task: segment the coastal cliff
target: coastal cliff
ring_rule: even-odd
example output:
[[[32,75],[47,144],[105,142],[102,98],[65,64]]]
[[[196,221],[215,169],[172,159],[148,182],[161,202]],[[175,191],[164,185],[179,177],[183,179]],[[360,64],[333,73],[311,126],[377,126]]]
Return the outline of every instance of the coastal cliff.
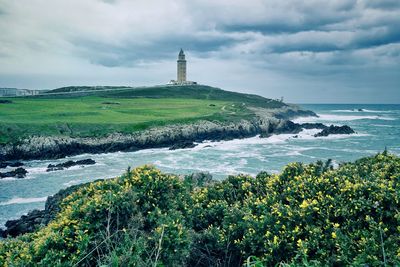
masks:
[[[177,143],[190,141],[191,142],[201,142],[205,140],[211,140],[216,141],[250,137],[258,135],[266,135],[284,133],[296,133],[302,129],[290,123],[289,119],[301,116],[317,116],[314,112],[299,109],[297,106],[286,106],[278,109],[266,109],[260,108],[254,109],[255,116],[251,119],[243,119],[236,121],[230,121],[226,122],[201,120],[187,124],[173,124],[159,127],[155,127],[142,131],[135,132],[131,134],[114,133],[104,137],[79,137],[59,136],[53,137],[33,136],[20,141],[16,143],[5,144],[0,147],[0,161],[13,160],[49,159],[58,158],[85,153],[104,153],[120,151],[133,151],[150,148],[170,147]]]

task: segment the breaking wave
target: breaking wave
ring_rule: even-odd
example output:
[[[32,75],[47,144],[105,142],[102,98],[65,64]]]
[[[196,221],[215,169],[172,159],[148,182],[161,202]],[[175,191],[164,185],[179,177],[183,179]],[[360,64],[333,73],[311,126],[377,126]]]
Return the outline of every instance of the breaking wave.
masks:
[[[375,115],[346,115],[326,114],[318,114],[319,117],[300,117],[293,120],[293,122],[299,123],[312,122],[334,121],[345,121],[362,120],[366,119],[373,120],[395,120],[395,118],[383,116]]]
[[[40,202],[44,202],[47,200],[47,196],[45,197],[29,198],[25,198],[15,197],[9,200],[4,202],[0,202],[0,206],[10,205],[15,204],[22,204],[31,203]]]

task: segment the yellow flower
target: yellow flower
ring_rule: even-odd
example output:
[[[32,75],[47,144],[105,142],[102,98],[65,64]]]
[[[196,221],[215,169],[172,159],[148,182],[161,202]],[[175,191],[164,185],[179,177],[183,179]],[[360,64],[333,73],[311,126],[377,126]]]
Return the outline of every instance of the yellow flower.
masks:
[[[309,205],[309,204],[306,200],[302,200],[304,201],[300,204],[300,208],[306,209]]]
[[[297,245],[300,249],[302,247],[303,243],[301,239],[298,239],[297,241]]]
[[[332,232],[332,238],[335,239],[337,238],[337,236],[335,232]]]

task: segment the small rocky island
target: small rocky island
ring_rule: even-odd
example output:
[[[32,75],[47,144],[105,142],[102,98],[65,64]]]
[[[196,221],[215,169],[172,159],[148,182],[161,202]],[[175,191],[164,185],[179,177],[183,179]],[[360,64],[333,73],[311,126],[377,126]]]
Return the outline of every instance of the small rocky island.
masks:
[[[46,171],[49,172],[53,171],[57,171],[67,169],[74,166],[93,165],[96,163],[93,159],[85,159],[83,160],[74,161],[70,160],[69,161],[57,164],[49,164]]]
[[[3,178],[13,178],[11,177],[20,178],[25,178],[26,174],[28,173],[24,168],[20,167],[11,171],[5,172],[0,172],[0,179]]]

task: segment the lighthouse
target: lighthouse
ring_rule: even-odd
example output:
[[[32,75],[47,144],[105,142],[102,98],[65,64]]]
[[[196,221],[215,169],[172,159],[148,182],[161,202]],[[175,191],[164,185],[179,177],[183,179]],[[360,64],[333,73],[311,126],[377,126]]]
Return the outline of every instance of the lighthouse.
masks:
[[[177,82],[180,83],[185,83],[186,81],[186,63],[184,51],[181,49],[178,56],[177,65]]]
[[[195,85],[198,83],[191,81],[187,81],[187,63],[183,49],[180,49],[180,51],[178,55],[177,66],[177,80],[172,80],[167,84],[170,85]]]

